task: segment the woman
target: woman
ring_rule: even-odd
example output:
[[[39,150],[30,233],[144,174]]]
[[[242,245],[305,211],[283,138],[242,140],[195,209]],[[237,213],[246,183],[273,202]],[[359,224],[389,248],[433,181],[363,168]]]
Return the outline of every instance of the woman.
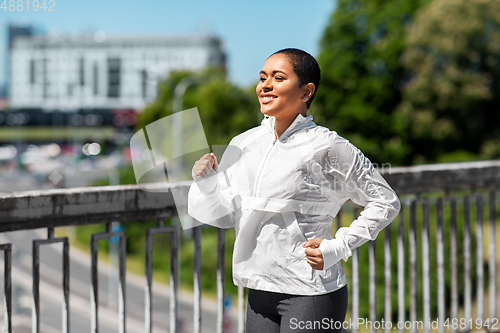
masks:
[[[233,277],[235,284],[249,289],[248,298],[246,332],[340,332],[347,308],[347,293],[346,280],[340,260],[348,261],[353,249],[372,239],[397,216],[400,207],[399,200],[394,192],[369,161],[358,149],[334,132],[315,124],[307,112],[319,86],[320,70],[316,60],[306,52],[296,49],[283,49],[269,56],[262,69],[256,91],[264,117],[261,126],[249,130],[233,138],[222,159],[220,169],[214,155],[209,153],[196,162],[193,168],[193,183],[189,192],[188,210],[190,215],[202,222],[223,228],[235,228],[236,234],[233,257]],[[338,228],[334,239],[330,231],[334,217],[347,198],[365,207],[361,215],[347,227]]]

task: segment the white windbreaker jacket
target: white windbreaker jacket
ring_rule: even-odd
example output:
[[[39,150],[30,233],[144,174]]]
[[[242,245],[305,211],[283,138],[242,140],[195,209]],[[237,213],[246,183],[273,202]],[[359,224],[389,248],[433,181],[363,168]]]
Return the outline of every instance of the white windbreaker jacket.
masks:
[[[188,200],[188,214],[201,222],[222,228],[235,228],[236,234],[233,256],[233,278],[235,284],[249,288],[298,295],[317,295],[334,291],[344,286],[346,281],[340,260],[348,261],[353,249],[376,237],[398,214],[400,207],[398,197],[368,159],[355,147],[335,132],[315,124],[310,116],[305,117],[299,114],[295,120],[276,141],[274,131],[274,117],[265,118],[260,126],[249,130],[233,138],[220,163],[218,172],[213,170],[206,178],[196,177],[189,191]],[[333,239],[330,230],[335,216],[344,202],[349,199],[365,208],[349,227],[338,228]],[[303,244],[311,238],[324,238],[319,248],[323,253],[324,269],[320,271],[312,269],[306,260]]]

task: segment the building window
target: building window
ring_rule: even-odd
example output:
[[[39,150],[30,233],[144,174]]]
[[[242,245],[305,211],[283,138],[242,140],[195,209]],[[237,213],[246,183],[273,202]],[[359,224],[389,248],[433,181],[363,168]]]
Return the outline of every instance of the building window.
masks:
[[[35,84],[35,61],[36,60],[32,59],[30,61],[30,84]]]
[[[142,97],[145,99],[147,95],[147,83],[148,75],[146,70],[142,70],[141,73],[141,79]]]
[[[49,96],[49,89],[48,70],[48,59],[43,59],[42,62],[42,66],[43,72],[42,70],[43,76],[43,96],[44,98],[48,98]]]
[[[98,95],[98,66],[97,62],[94,62],[93,71],[93,93],[94,95]]]
[[[79,60],[79,73],[80,85],[83,86],[85,85],[84,70],[85,70],[84,65],[84,59],[82,58],[80,59]]]
[[[117,58],[109,58],[107,62],[108,66],[108,97],[112,98],[116,98],[120,96],[120,75],[121,59]]]

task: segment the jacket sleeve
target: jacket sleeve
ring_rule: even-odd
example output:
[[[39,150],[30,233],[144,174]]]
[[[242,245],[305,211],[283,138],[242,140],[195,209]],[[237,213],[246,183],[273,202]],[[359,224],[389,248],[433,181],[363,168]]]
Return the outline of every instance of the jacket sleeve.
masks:
[[[188,214],[200,222],[221,228],[233,228],[235,224],[234,214],[235,210],[232,201],[233,197],[229,179],[231,170],[224,168],[226,158],[223,157],[219,166],[219,170],[225,170],[218,172],[212,169],[208,175],[204,178],[192,174],[194,181],[191,185],[188,194]]]
[[[364,207],[359,216],[347,227],[341,227],[337,231],[333,240],[322,240],[319,248],[322,252],[325,270],[342,259],[346,261],[352,254],[353,250],[370,240],[374,240],[380,231],[391,223],[399,213],[400,207],[400,202],[396,194],[368,159],[355,147],[346,140],[338,137],[333,142],[328,154],[327,171],[333,180],[332,185],[335,191],[341,191],[355,203]]]

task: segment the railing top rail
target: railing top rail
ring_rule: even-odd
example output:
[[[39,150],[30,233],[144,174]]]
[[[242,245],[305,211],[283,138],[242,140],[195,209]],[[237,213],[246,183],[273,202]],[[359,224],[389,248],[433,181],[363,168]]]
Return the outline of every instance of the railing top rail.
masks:
[[[86,194],[99,193],[132,190],[134,191],[138,189],[153,192],[169,192],[169,189],[175,187],[182,187],[191,185],[191,181],[181,181],[183,182],[167,183],[153,183],[137,185],[119,185],[97,186],[80,187],[70,188],[61,188],[41,190],[16,191],[8,193],[2,192],[0,194],[0,200],[14,198],[32,197],[45,196],[79,194]]]
[[[442,171],[465,170],[482,168],[493,167],[500,167],[500,160],[487,160],[485,161],[471,161],[467,162],[445,163],[428,164],[411,166],[405,166],[393,167],[390,169],[392,174],[401,173],[411,173],[429,171]]]
[[[500,186],[500,160],[490,160],[488,161],[481,161],[450,163],[445,163],[404,167],[384,167],[381,171],[384,177],[398,194],[420,193],[440,191],[466,190],[495,187]]]
[[[183,198],[187,198],[187,194],[190,182],[180,182],[175,184],[161,183],[140,185],[124,185],[44,190],[17,192],[0,195],[0,232],[35,228],[112,222],[113,221],[141,221],[177,215],[176,206],[171,191],[174,188],[180,192]],[[177,202],[177,207],[181,209],[185,208],[187,202]]]

